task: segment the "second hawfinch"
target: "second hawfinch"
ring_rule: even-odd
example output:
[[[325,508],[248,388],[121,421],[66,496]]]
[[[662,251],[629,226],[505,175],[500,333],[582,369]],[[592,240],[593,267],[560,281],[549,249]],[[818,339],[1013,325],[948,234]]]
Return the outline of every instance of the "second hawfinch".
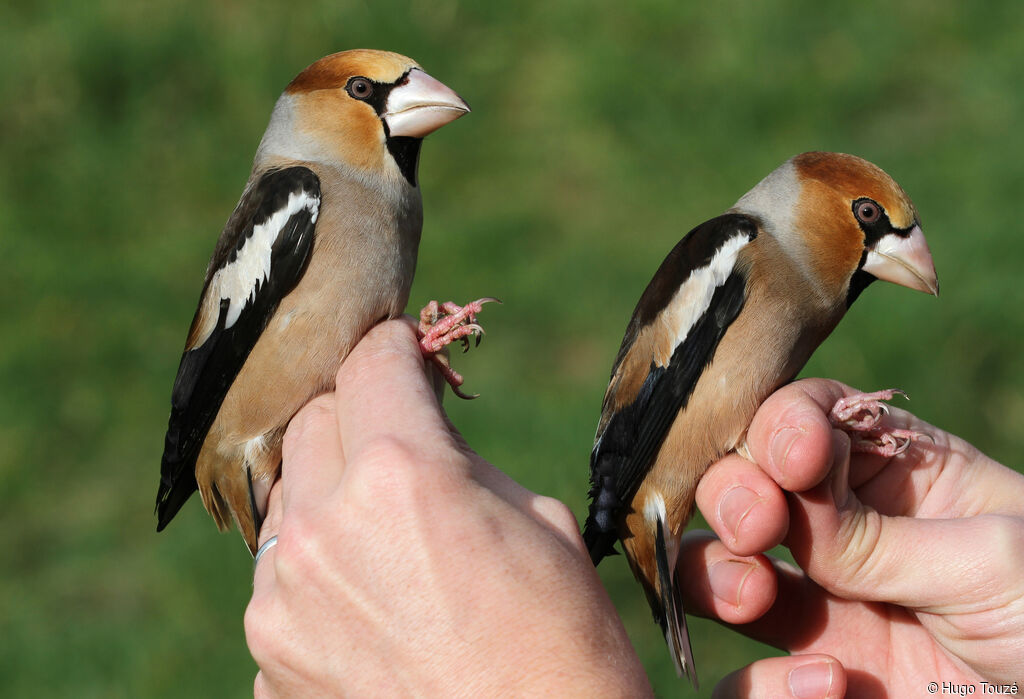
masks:
[[[631,569],[642,585],[657,622],[661,625],[678,672],[696,680],[675,564],[682,533],[692,514],[697,483],[711,463],[741,446],[757,407],[777,388],[793,379],[865,287],[878,278],[937,296],[939,284],[913,202],[885,172],[865,160],[846,154],[811,152],[794,157],[766,177],[727,212],[694,228],[670,252],[639,299],[614,364],[590,460],[591,502],[583,536],[595,565],[614,551],[613,545],[620,538]],[[837,426],[862,433],[855,446],[893,455],[921,434],[878,430],[879,398],[889,399],[891,391],[848,399],[832,411]]]
[[[256,154],[250,178],[215,247],[175,381],[157,499],[158,531],[165,527],[195,490],[221,530],[235,520],[250,550],[254,552],[270,489],[280,468],[282,436],[291,417],[314,396],[333,389],[335,372],[352,347],[378,321],[400,315],[407,304],[422,228],[422,206],[416,171],[423,137],[470,111],[468,105],[453,91],[426,73],[413,60],[387,51],[355,50],[329,55],[300,72],[278,99]],[[461,307],[434,304],[424,315],[424,352],[429,355],[449,341],[480,333],[474,319],[481,302]],[[438,357],[453,387],[461,379]]]

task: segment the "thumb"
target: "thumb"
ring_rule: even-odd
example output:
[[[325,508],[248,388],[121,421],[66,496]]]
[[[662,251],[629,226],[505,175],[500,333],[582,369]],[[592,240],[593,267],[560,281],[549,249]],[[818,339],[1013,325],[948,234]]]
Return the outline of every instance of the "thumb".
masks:
[[[887,516],[860,502],[849,484],[850,442],[848,435],[835,429],[832,434],[833,466],[824,480],[812,489],[787,495],[790,502],[790,529],[786,543],[798,563],[814,581],[833,594],[849,600],[888,602],[921,611],[940,613],[961,610],[976,602],[991,605],[996,590],[984,581],[997,582],[997,572],[1014,559],[1007,549],[1013,545],[1002,517],[991,515],[954,519],[924,519],[901,516]]]

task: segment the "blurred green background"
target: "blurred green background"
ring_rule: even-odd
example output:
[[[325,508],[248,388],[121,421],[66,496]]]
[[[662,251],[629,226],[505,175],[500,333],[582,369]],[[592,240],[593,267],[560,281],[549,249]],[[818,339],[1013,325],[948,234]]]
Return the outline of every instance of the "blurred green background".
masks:
[[[891,0],[848,4],[789,2],[484,3],[388,1],[74,3],[6,0],[0,14],[0,430],[0,695],[100,697],[247,696],[256,670],[244,643],[241,619],[251,588],[251,559],[236,535],[219,535],[195,499],[159,537],[152,511],[173,377],[214,240],[236,201],[275,98],[294,74],[321,55],[353,46],[389,48],[412,56],[469,100],[475,112],[428,139],[420,167],[427,219],[412,304],[495,294],[506,304],[486,310],[487,342],[456,363],[483,397],[470,404],[448,400],[451,416],[477,450],[530,488],[565,500],[579,515],[585,511],[588,455],[607,374],[634,302],[664,255],[688,228],[720,212],[787,157],[812,148],[853,152],[880,164],[908,190],[920,210],[942,284],[940,300],[887,285],[870,288],[805,370],[869,389],[898,385],[911,393],[915,412],[1013,466],[1024,451],[1024,380],[1020,204],[1024,190],[1024,3]],[[687,684],[676,679],[661,638],[621,557],[600,568],[660,695],[692,696]],[[704,696],[724,673],[774,651],[699,619],[692,627]]]

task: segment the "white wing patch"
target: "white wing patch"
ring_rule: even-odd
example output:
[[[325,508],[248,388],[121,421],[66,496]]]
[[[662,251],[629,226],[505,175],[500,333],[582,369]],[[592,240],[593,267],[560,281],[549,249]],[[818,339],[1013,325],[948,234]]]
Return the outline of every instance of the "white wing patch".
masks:
[[[269,279],[272,247],[287,221],[302,209],[308,209],[315,224],[319,206],[319,197],[311,196],[305,191],[291,193],[286,207],[275,212],[268,220],[254,227],[252,234],[237,253],[235,260],[215,273],[210,286],[220,300],[228,300],[229,304],[224,328],[230,328],[237,320],[246,304],[254,301],[259,287]]]
[[[729,239],[721,246],[707,266],[692,271],[688,279],[684,282],[661,314],[659,320],[667,326],[669,336],[674,339],[667,353],[655,355],[655,365],[662,367],[667,366],[674,348],[684,342],[693,327],[709,308],[715,290],[724,284],[733,270],[739,251],[751,241],[747,234],[740,234]]]
[[[270,278],[272,249],[282,230],[290,218],[304,209],[309,211],[313,224],[317,220],[320,201],[319,195],[305,191],[291,192],[286,206],[276,212],[264,222],[254,226],[251,236],[247,237],[241,248],[236,251],[234,260],[226,264],[213,275],[203,301],[202,317],[204,321],[193,347],[201,346],[212,334],[219,316],[221,301],[229,301],[224,328],[231,328],[239,318],[244,308],[253,302],[259,289]]]

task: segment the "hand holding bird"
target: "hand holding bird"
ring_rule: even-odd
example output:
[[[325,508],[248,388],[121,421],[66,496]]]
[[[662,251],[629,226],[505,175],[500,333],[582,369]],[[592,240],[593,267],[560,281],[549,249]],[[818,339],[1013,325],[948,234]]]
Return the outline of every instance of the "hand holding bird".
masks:
[[[335,393],[318,397],[299,413],[287,430],[282,478],[274,485],[261,543],[274,534],[280,542],[259,559],[245,625],[249,647],[261,670],[256,682],[257,696],[596,696],[606,693],[639,698],[651,690],[624,628],[585,551],[574,516],[562,502],[532,493],[474,452],[448,420],[436,398],[410,322],[402,319],[376,325],[341,364]]]
[[[932,439],[915,443],[895,458],[852,449],[853,436],[833,427],[830,413],[835,404],[862,394],[831,379],[803,379],[779,389],[758,408],[746,438],[753,462],[732,453],[713,464],[697,487],[697,503],[717,538],[700,530],[686,533],[679,547],[679,581],[691,612],[721,621],[751,638],[792,654],[759,660],[726,676],[716,688],[715,696],[878,696],[918,696],[936,679],[963,686],[1018,681],[1023,669],[1019,649],[1024,641],[1024,547],[1024,477],[980,452],[977,448],[897,407],[880,416],[879,428],[927,434]],[[782,543],[800,568],[764,554]]]

